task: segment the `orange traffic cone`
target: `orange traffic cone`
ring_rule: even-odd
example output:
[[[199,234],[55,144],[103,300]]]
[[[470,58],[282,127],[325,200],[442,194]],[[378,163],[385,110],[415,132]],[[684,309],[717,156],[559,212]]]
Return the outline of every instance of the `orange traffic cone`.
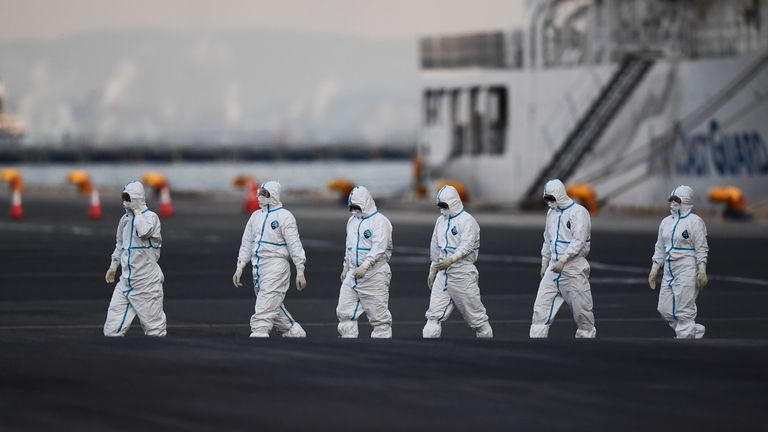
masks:
[[[23,210],[22,205],[21,190],[17,189],[14,189],[12,195],[12,200],[10,212],[10,217],[13,219],[23,219]]]
[[[243,209],[244,213],[249,214],[260,209],[257,193],[258,186],[259,185],[252,181],[248,181],[246,188],[246,197],[243,203]]]
[[[90,199],[90,206],[88,212],[88,217],[95,220],[101,218],[103,214],[100,202],[99,193],[97,189],[92,189]]]
[[[164,186],[161,190],[160,200],[159,215],[162,217],[169,217],[173,215],[173,209],[171,201],[170,192],[168,186]]]

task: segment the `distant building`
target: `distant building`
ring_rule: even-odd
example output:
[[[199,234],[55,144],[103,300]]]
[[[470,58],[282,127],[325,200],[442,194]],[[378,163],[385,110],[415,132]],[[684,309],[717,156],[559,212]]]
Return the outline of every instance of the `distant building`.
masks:
[[[19,144],[24,134],[24,129],[21,123],[12,115],[8,112],[6,103],[7,95],[4,84],[0,80],[0,146],[10,146]]]

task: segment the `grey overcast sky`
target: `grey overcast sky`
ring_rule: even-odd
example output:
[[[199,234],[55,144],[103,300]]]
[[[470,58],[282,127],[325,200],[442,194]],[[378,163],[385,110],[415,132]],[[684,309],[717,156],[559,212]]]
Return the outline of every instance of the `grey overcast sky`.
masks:
[[[0,41],[53,38],[90,31],[110,29],[155,28],[174,30],[192,30],[252,29],[334,33],[357,36],[409,36],[510,28],[520,24],[524,10],[524,0],[0,0]]]

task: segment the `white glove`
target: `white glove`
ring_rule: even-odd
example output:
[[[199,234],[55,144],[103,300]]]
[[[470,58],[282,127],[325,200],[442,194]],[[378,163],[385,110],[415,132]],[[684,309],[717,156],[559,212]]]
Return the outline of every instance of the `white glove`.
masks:
[[[648,282],[651,289],[654,290],[656,289],[656,285],[658,272],[660,269],[660,265],[654,262],[648,277]]]
[[[296,285],[298,291],[302,291],[306,288],[307,284],[304,274],[304,266],[297,266]]]
[[[115,282],[115,279],[118,263],[114,261],[112,262],[111,262],[110,266],[106,273],[105,278],[106,282],[111,284]]]
[[[540,272],[540,277],[543,277],[549,265],[550,261],[550,260],[546,258],[542,258],[542,260]]]
[[[460,258],[454,254],[446,257],[438,258],[438,262],[433,266],[437,271],[441,271],[448,268]]]
[[[142,210],[140,202],[137,200],[132,199],[129,203],[129,207],[134,214],[135,215],[140,215]]]
[[[704,289],[708,284],[708,277],[706,271],[706,262],[702,262],[698,264],[697,275],[697,284],[700,289]]]
[[[235,287],[242,287],[242,283],[240,281],[246,263],[238,261],[237,265],[236,270],[232,278],[233,283]]]
[[[371,261],[366,260],[363,264],[356,268],[353,273],[356,278],[362,278],[373,264],[373,262]]]
[[[428,289],[431,290],[433,285],[436,278],[437,271],[435,267],[430,265],[430,269],[427,281]]]
[[[346,258],[343,262],[343,269],[340,275],[340,281],[343,283],[347,275],[349,268]]]
[[[561,273],[568,260],[564,257],[565,258],[560,258],[554,265],[552,269],[553,272],[557,273]]]

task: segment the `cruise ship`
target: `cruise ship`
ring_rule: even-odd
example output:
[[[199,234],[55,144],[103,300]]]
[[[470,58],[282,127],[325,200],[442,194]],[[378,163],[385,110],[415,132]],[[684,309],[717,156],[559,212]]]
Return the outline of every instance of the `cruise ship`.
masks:
[[[667,196],[676,185],[687,184],[696,189],[698,206],[708,206],[706,196],[711,187],[726,185],[738,186],[754,208],[768,205],[768,0],[527,0],[525,18],[520,28],[469,34],[424,37],[420,40],[422,108],[418,153],[425,182],[448,178],[460,182],[475,200],[532,207],[541,205],[542,188],[547,179],[560,178],[567,184],[588,183],[602,203],[618,207],[653,208],[665,206]]]

